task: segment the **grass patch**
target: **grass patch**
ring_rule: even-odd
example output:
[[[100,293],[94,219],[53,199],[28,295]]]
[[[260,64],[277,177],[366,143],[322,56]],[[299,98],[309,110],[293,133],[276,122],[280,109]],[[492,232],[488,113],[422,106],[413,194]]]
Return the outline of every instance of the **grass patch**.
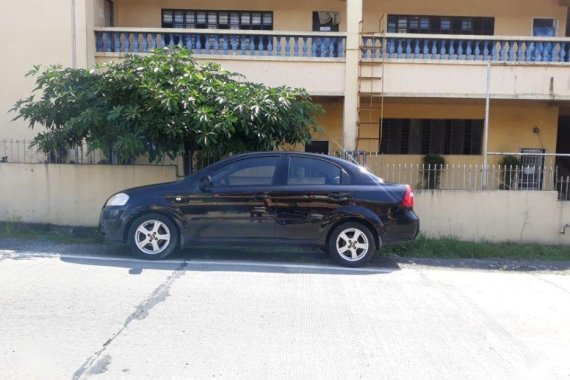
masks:
[[[45,224],[33,224],[17,222],[0,222],[0,237],[9,238],[19,238],[43,240],[58,242],[69,244],[85,243],[87,244],[102,243],[103,239],[99,234],[96,228],[80,227],[75,227],[57,226]]]
[[[409,258],[473,259],[508,259],[543,260],[570,261],[570,246],[558,246],[527,243],[501,243],[479,242],[466,242],[457,240],[452,238],[432,239],[421,236],[414,242],[406,243],[399,245],[385,247],[382,251],[385,255]]]

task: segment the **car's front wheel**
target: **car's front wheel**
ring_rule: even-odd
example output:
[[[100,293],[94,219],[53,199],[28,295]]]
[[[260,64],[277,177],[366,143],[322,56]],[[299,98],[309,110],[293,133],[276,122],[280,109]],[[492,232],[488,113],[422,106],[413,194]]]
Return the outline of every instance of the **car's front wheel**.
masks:
[[[175,252],[178,246],[179,236],[176,226],[169,218],[160,214],[151,213],[153,214],[146,214],[136,219],[132,224],[128,233],[128,243],[133,254],[143,259],[156,260],[163,259]]]
[[[332,258],[338,263],[344,266],[353,267],[358,267],[367,264],[372,258],[376,250],[376,245],[374,236],[370,230],[363,224],[355,222],[349,222],[340,225],[334,229],[329,238],[328,245],[328,251]]]

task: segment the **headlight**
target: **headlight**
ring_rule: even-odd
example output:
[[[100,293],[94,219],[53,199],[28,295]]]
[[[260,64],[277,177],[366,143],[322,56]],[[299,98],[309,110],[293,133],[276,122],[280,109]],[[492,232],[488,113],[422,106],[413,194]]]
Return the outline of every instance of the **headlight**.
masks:
[[[114,195],[107,201],[106,206],[122,206],[126,204],[129,199],[128,195],[124,193],[119,193]]]

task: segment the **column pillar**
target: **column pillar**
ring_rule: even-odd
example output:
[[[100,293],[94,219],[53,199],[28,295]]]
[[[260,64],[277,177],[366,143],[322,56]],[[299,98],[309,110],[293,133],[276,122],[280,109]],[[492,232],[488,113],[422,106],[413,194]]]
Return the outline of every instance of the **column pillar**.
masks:
[[[343,117],[343,145],[345,150],[355,150],[357,144],[358,118],[359,74],[360,46],[360,22],[362,21],[363,9],[363,0],[346,0],[346,7],[347,22],[346,29],[347,33],[346,48],[345,83]]]

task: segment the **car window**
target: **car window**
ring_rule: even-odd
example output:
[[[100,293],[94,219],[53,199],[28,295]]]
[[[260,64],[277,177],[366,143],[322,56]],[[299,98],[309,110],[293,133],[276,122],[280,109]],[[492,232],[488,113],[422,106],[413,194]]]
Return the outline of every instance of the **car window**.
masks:
[[[267,156],[265,157],[259,157],[240,160],[229,164],[216,171],[212,176],[212,182],[213,186],[245,186],[268,185],[272,185],[274,181],[274,177],[279,160],[279,156]]]
[[[320,159],[297,157],[290,157],[289,162],[287,184],[290,185],[339,185],[347,182],[346,173],[338,166],[332,163]]]

